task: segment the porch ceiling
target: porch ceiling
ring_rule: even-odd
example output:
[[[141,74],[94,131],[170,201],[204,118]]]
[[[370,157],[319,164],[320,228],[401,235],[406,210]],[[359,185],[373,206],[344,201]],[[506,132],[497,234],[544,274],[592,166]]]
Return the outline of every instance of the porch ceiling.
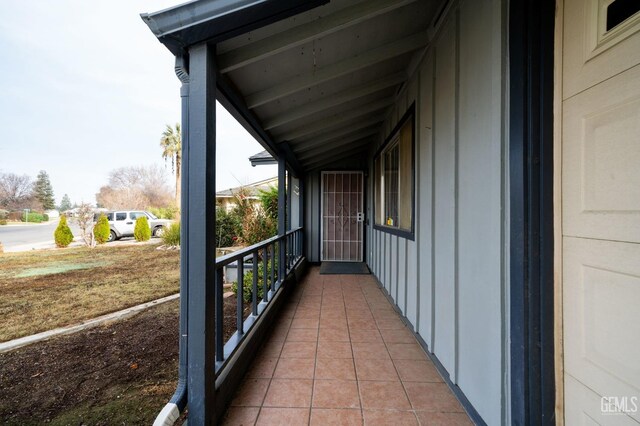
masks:
[[[427,31],[441,0],[333,0],[327,4],[221,42],[217,43],[217,64],[224,81],[244,103],[245,112],[251,115],[274,144],[292,152],[300,166],[306,170],[322,167],[336,160],[359,155],[368,149],[381,130],[381,126],[395,101],[397,94],[430,41]]]

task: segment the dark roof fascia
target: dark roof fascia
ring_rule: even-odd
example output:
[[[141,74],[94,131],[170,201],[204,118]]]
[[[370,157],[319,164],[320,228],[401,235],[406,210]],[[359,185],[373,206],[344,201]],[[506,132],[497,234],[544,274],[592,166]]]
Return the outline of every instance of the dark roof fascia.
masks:
[[[196,0],[184,4],[153,13],[144,13],[140,16],[159,40],[175,55],[180,55],[190,46],[203,42],[217,43],[298,14],[327,3],[330,0]]]
[[[268,157],[270,158],[250,158],[250,162],[253,167],[261,165],[274,165],[278,163],[277,160],[272,157]]]

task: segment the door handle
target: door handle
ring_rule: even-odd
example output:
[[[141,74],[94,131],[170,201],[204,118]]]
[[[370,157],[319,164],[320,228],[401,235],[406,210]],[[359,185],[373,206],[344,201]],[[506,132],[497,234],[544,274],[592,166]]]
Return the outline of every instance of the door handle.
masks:
[[[133,222],[126,222],[126,224],[133,224]]]

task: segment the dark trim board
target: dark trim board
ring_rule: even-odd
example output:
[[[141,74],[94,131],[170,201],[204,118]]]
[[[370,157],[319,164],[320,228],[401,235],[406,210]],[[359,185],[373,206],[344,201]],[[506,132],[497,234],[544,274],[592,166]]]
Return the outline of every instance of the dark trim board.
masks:
[[[479,414],[467,398],[463,391],[455,384],[451,381],[448,373],[435,354],[430,351],[428,345],[420,335],[416,333],[414,327],[408,319],[402,312],[398,306],[382,284],[376,275],[373,273],[371,274],[376,280],[377,284],[385,296],[389,301],[404,323],[414,336],[427,355],[433,363],[441,377],[459,401],[474,424],[484,426],[486,423]]]
[[[539,425],[555,424],[554,316],[553,149],[553,78],[555,0],[524,0],[509,2],[509,77],[510,81],[509,104],[509,152],[510,212],[510,284],[511,420],[514,425],[534,424]]]

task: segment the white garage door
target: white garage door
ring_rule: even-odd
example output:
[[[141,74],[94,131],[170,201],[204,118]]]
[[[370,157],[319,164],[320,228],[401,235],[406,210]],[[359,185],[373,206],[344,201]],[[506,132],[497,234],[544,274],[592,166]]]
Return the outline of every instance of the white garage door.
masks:
[[[597,424],[636,425],[640,422],[640,64],[640,0],[565,0],[563,13],[562,148],[563,269],[563,302],[565,374],[565,421],[567,425]]]

